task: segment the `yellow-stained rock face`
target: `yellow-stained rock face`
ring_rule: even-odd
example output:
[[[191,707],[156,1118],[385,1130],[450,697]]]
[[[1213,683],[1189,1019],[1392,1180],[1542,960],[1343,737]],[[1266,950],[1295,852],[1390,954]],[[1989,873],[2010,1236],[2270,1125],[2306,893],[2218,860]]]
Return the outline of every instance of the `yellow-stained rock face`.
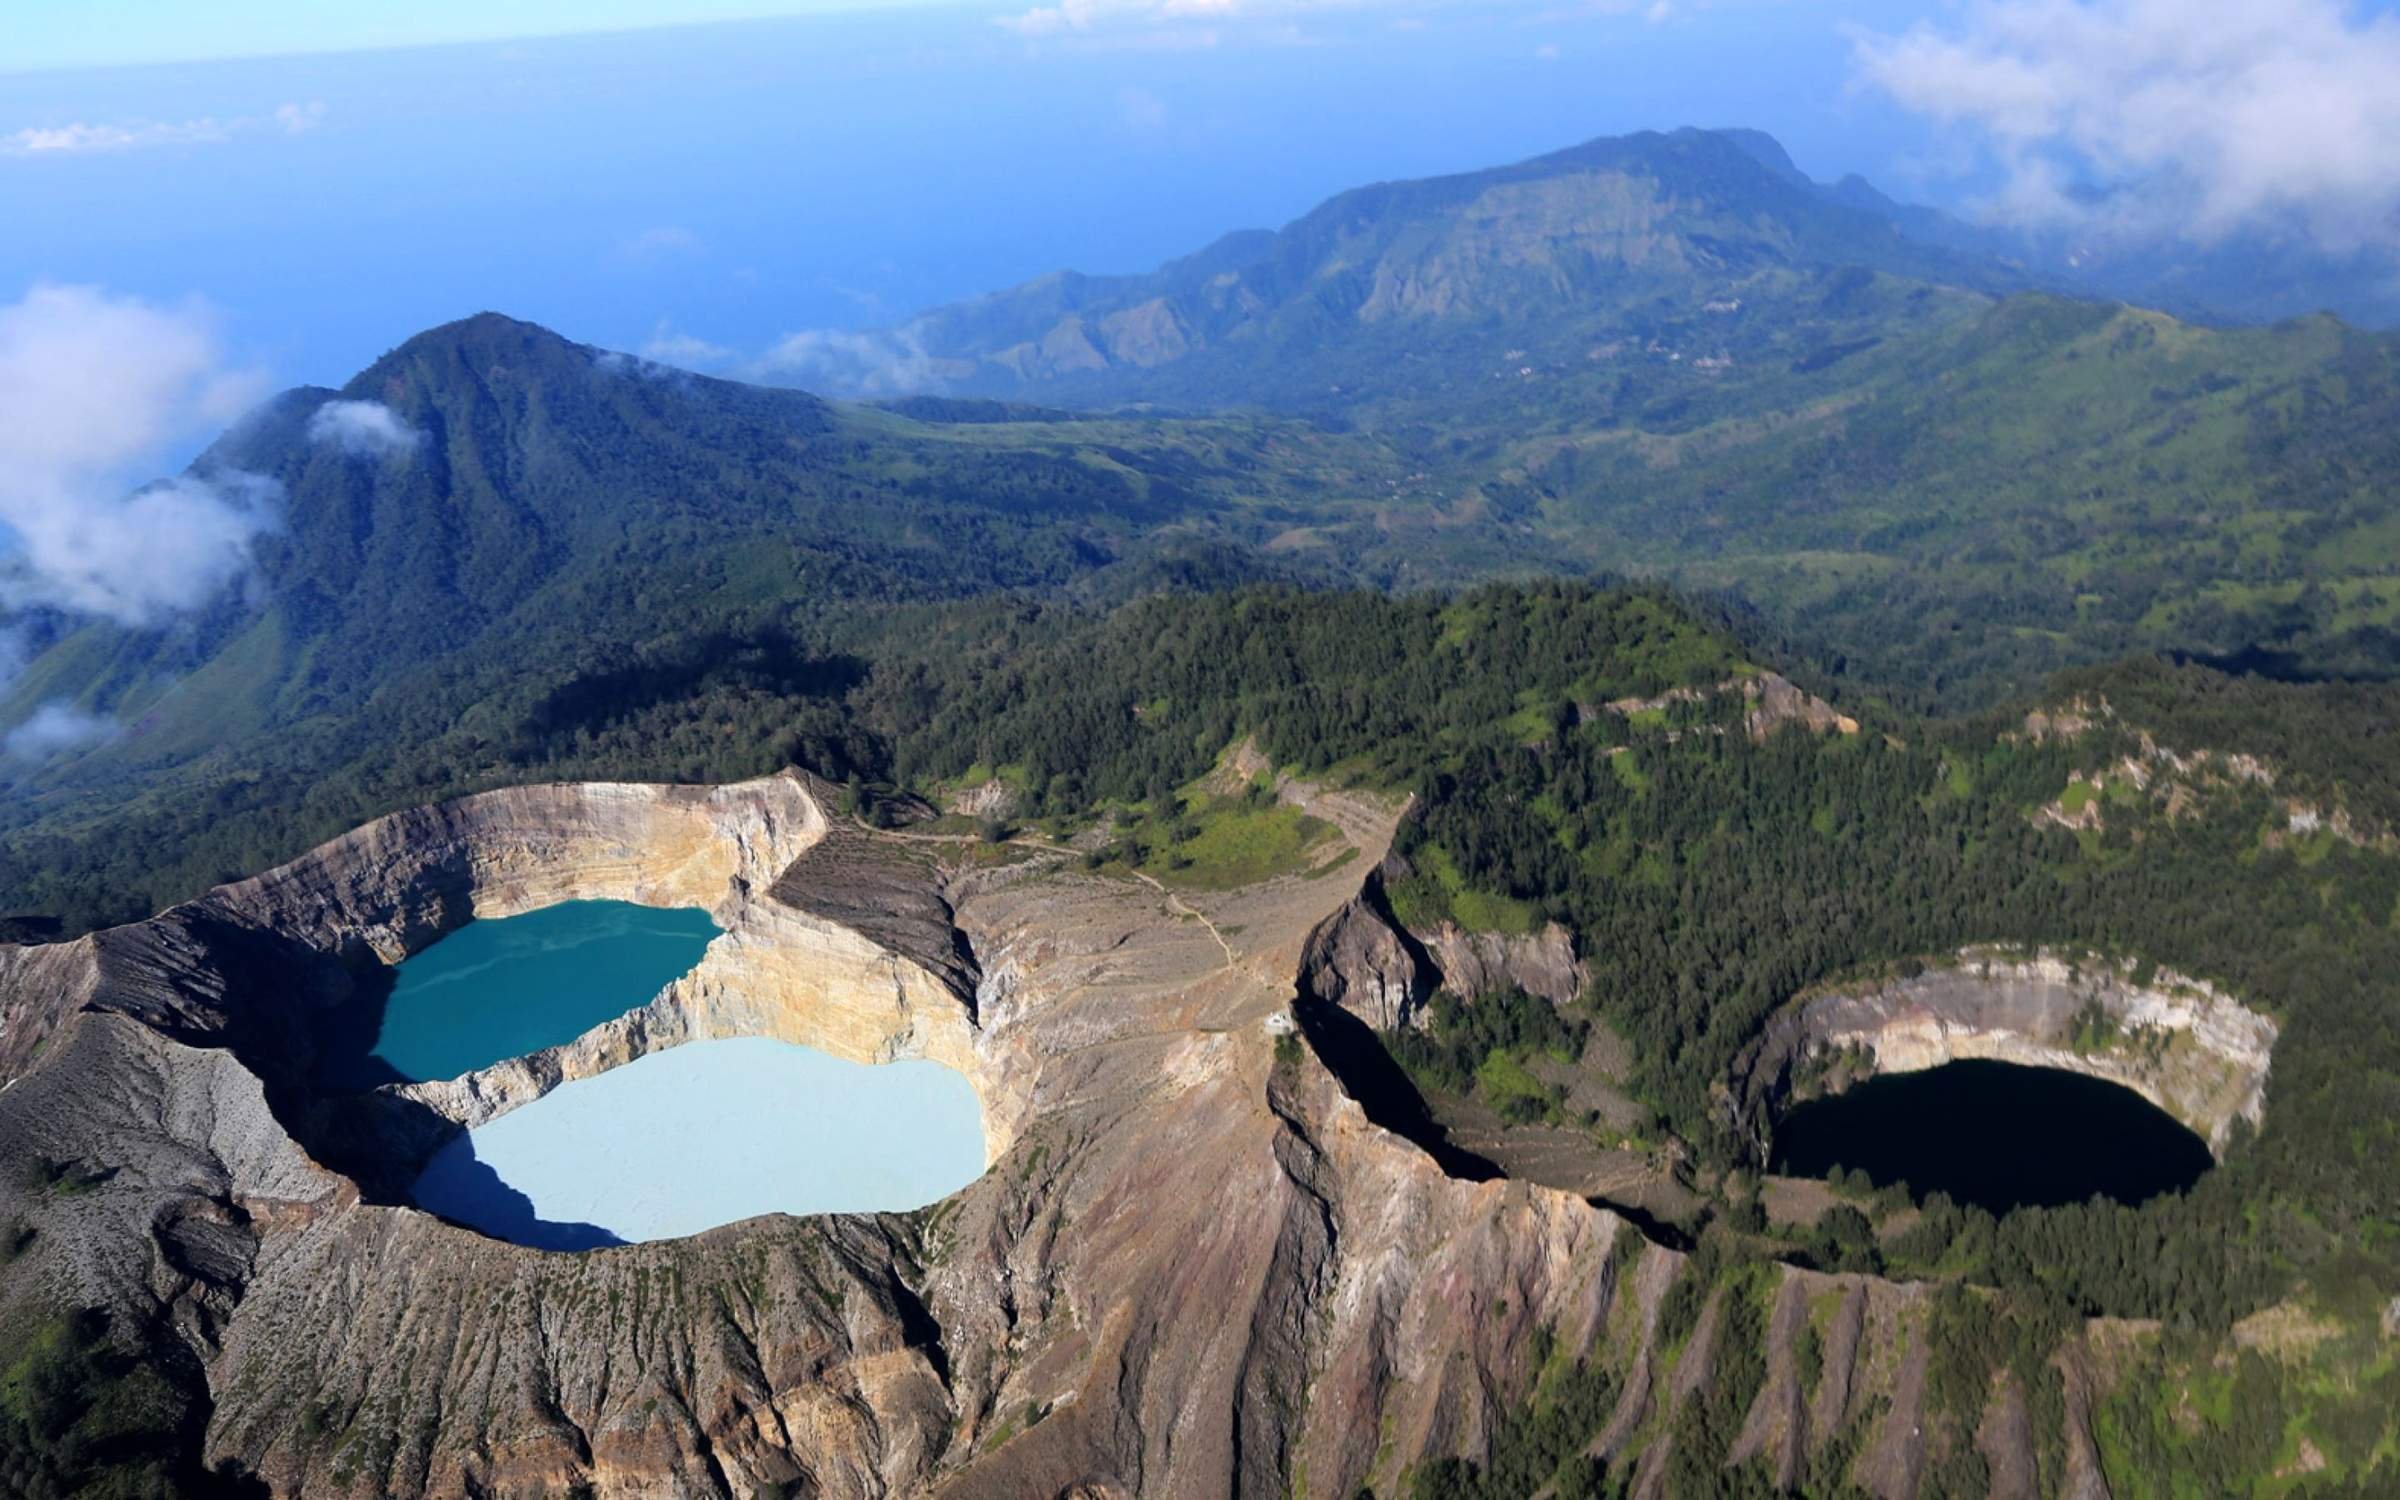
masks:
[[[784,775],[717,789],[606,783],[510,788],[382,818],[261,876],[221,888],[204,899],[288,934],[331,946],[362,943],[386,962],[396,962],[469,917],[503,917],[577,899],[617,899],[651,905],[703,907],[724,926],[755,889],[763,888],[825,834],[825,815],[798,775]]]
[[[569,1082],[690,1039],[769,1036],[865,1064],[924,1057],[960,1071],[985,1095],[993,1083],[977,1051],[970,993],[863,933],[773,898],[770,888],[828,836],[828,817],[806,779],[794,773],[711,790],[601,783],[510,789],[378,820],[281,868],[211,893],[212,904],[336,951],[363,948],[394,963],[464,920],[515,915],[567,901],[597,899],[706,909],[723,929],[694,969],[645,1006],[571,1042],[454,1079],[403,1086],[392,1091],[470,1129]],[[1005,1150],[1012,1111],[991,1109],[987,1098],[987,1160]]]

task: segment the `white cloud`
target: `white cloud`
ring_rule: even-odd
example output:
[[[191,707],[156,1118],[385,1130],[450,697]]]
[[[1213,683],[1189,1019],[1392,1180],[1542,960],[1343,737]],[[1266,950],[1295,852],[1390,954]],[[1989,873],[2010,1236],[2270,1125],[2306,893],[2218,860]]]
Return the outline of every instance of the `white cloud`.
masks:
[[[391,407],[376,401],[332,400],[319,407],[312,415],[308,427],[308,438],[316,444],[334,446],[356,457],[384,457],[413,452],[423,440],[423,434],[403,420]]]
[[[2361,12],[2340,0],[1979,0],[1956,28],[1920,24],[1900,35],[1861,33],[1854,39],[1860,76],[1903,106],[1972,134],[2000,175],[1988,211],[2021,224],[2214,241],[2240,229],[2300,229],[2335,251],[2400,242],[2400,18]]]
[[[750,376],[839,393],[870,397],[899,395],[939,388],[943,384],[939,363],[925,351],[919,339],[906,328],[888,332],[857,332],[845,330],[812,330],[789,334],[753,362],[746,371]]]
[[[65,752],[107,742],[121,733],[122,727],[114,718],[91,714],[63,702],[54,701],[41,705],[31,716],[0,737],[0,758],[39,762]]]
[[[328,109],[322,101],[313,101],[307,104],[287,103],[279,105],[273,112],[271,118],[274,126],[288,136],[306,134],[321,125]]]
[[[640,352],[644,359],[689,370],[704,370],[724,365],[735,357],[734,351],[691,334],[674,329],[668,321],[661,320]]]
[[[221,118],[206,116],[182,121],[82,122],[24,128],[0,137],[0,155],[27,157],[107,153],[163,146],[221,144],[243,135],[257,133],[304,134],[322,124],[327,108],[322,102],[281,104],[268,115]]]
[[[232,472],[176,478],[133,489],[174,446],[221,428],[253,404],[265,390],[259,377],[227,367],[210,318],[195,309],[164,309],[90,288],[42,285],[0,310],[0,524],[16,538],[17,550],[0,565],[0,608],[47,606],[141,625],[206,602],[247,571],[253,538],[274,524],[278,486],[258,476]]]

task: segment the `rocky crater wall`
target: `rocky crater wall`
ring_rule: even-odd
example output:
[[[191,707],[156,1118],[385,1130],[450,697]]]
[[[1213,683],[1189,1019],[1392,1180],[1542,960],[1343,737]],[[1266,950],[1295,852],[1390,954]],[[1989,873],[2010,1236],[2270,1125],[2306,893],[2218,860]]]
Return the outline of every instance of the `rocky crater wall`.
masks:
[[[1774,1020],[1737,1065],[1726,1103],[1741,1128],[1763,1149],[1773,1118],[1787,1103],[1869,1074],[1920,1071],[1963,1059],[1982,1059],[2075,1072],[2129,1087],[2194,1131],[2221,1156],[2236,1120],[2261,1123],[2277,1025],[2272,1019],[2202,981],[2161,969],[2144,973],[2132,963],[2042,950],[2029,956],[1995,948],[1969,948],[1914,975],[1805,997]]]
[[[1359,1005],[1397,1004],[1420,979],[1404,934],[1355,919],[1361,867],[1387,852],[1398,806],[1347,792],[1312,798],[1362,858],[1228,892],[1086,871],[1063,851],[867,831],[823,815],[815,784],[794,775],[728,789],[541,788],[410,813],[150,921],[39,954],[0,952],[0,1016],[48,1018],[50,1040],[0,1103],[0,1158],[68,1163],[74,1191],[0,1174],[0,1221],[33,1233],[0,1278],[0,1306],[106,1309],[126,1353],[171,1378],[195,1465],[288,1495],[1075,1496],[1397,1493],[1436,1456],[1485,1453],[1554,1353],[1611,1372],[1601,1443],[1650,1495],[1663,1492],[1678,1406],[1705,1387],[1716,1336],[1696,1328],[1680,1354],[1660,1337],[1659,1310],[1682,1258],[1582,1196],[1504,1177],[1462,1178],[1381,1125],[1287,1028],[1296,988],[1355,957]],[[955,1057],[984,1093],[995,1170],[919,1214],[767,1216],[688,1237],[562,1255],[501,1242],[361,1193],[290,1127],[306,1041],[286,1021],[355,1000],[363,977],[457,922],[580,895],[708,906],[725,929],[697,970],[642,1009],[569,1045],[452,1083],[370,1095],[447,1131],[651,1047],[736,1030],[788,1036],[856,1057]],[[1742,1443],[1791,1476],[1837,1442],[1856,1445],[1851,1478],[1889,1500],[1912,1494],[1924,1454],[1919,1290],[1788,1271]],[[1813,1404],[1795,1385],[1797,1331],[1817,1298],[1840,1301]]]
[[[0,951],[0,1080],[29,1063],[65,1018],[86,1005],[122,1013],[197,1043],[229,1046],[263,1077],[302,1137],[357,1171],[379,1161],[402,1179],[458,1128],[474,1128],[557,1087],[687,1040],[766,1035],[865,1063],[927,1057],[965,1074],[985,1099],[987,1161],[1002,1152],[1023,1109],[990,1108],[997,1080],[977,1052],[973,1007],[976,974],[940,903],[876,931],[840,900],[875,873],[831,826],[809,777],[795,772],[712,788],[600,783],[511,788],[383,817],[264,874],[224,886],[149,921],[59,946]],[[693,969],[645,1005],[568,1043],[450,1080],[387,1086],[366,1106],[334,1105],[313,1096],[320,1036],[339,1009],[364,1004],[381,971],[465,923],[587,898],[705,909],[723,930]]]

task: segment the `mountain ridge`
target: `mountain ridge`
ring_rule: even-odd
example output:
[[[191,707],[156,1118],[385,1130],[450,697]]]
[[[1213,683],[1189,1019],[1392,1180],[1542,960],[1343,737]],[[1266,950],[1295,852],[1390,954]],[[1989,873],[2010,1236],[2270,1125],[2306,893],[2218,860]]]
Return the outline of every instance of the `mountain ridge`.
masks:
[[[1675,255],[1698,288],[1723,298],[1762,269],[1864,270],[1991,296],[2040,289],[2082,300],[2127,301],[2211,325],[2258,326],[2340,303],[2373,327],[2400,320],[2387,266],[2306,253],[2267,234],[2212,245],[2132,247],[1982,224],[1893,198],[1855,172],[1827,184],[1809,177],[1771,134],[1750,128],[1685,128],[1598,138],[1494,168],[1372,183],[1338,192],[1280,228],[1237,230],[1146,272],[1091,274],[1065,269],[931,310],[797,367],[799,381],[868,396],[915,388],[982,397],[1040,392],[1080,405],[1138,402],[1253,404],[1317,412],[1357,408],[1358,399],[1325,400],[1324,360],[1308,345],[1350,318],[1406,312],[1503,314],[1547,301],[1592,328],[1639,323],[1642,293],[1672,292]],[[1481,275],[1424,277],[1424,252],[1442,238],[1498,262],[1528,245],[1493,213],[1463,227],[1441,217],[1543,187],[1554,218],[1584,210],[1588,220],[1552,245],[1552,283]],[[1703,207],[1721,220],[1684,238],[1646,237],[1639,191],[1648,188],[1688,221]],[[1228,371],[1227,345],[1256,341],[1303,375],[1264,380],[1256,369]],[[2307,289],[2298,298],[2247,284],[2265,265],[2275,286]],[[1397,223],[1379,242],[1372,226]]]
[[[1374,183],[1340,192],[1278,230],[1240,230],[1145,274],[1091,276],[1067,270],[922,315],[886,335],[946,388],[982,396],[1054,385],[1102,402],[1151,395],[1144,374],[1255,340],[1314,374],[1308,342],[1345,320],[1485,315],[1611,295],[1623,300],[1698,278],[1730,295],[1741,279],[1767,269],[1858,267],[1997,294],[2029,283],[1999,262],[1909,240],[1887,216],[1864,211],[1806,179],[1773,139],[1759,132],[1688,129],[1600,138],[1505,166],[1435,177]],[[1169,400],[1190,395],[1190,380],[1163,388]]]

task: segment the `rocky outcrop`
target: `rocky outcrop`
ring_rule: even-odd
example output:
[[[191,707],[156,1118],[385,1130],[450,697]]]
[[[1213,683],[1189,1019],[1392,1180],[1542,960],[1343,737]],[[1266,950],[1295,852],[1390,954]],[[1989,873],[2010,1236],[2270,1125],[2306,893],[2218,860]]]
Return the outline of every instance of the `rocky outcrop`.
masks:
[[[947,811],[954,815],[982,818],[1008,818],[1017,812],[1018,799],[1012,787],[997,776],[958,791],[947,800]]]
[[[1856,735],[1859,723],[1775,672],[1747,672],[1707,687],[1675,688],[1654,696],[1621,698],[1599,705],[1579,705],[1579,712],[1588,719],[1600,709],[1628,718],[1667,711],[1678,706],[1698,704],[1736,693],[1746,701],[1742,724],[1753,741],[1763,741],[1783,725],[1796,725],[1812,734]]]
[[[1407,880],[1412,867],[1396,852],[1382,862],[1358,895],[1315,933],[1302,961],[1303,993],[1345,1010],[1378,1032],[1424,1023],[1426,1001],[1440,989],[1467,1001],[1511,987],[1565,1006],[1579,998],[1588,973],[1576,955],[1573,933],[1555,921],[1527,934],[1471,930],[1448,918],[1416,932],[1398,920],[1385,896],[1386,881]]]
[[[1341,1008],[1380,1033],[1419,1023],[1424,1000],[1441,981],[1417,943],[1385,915],[1371,888],[1344,906],[1314,933],[1303,958],[1302,991],[1312,998]]]
[[[1972,947],[1912,975],[1806,996],[1775,1019],[1737,1064],[1727,1104],[1748,1135],[1761,1143],[1785,1102],[1818,1086],[1825,1062],[1853,1053],[1868,1065],[1842,1074],[1906,1072],[1973,1057],[2064,1070],[2112,1081],[2141,1094],[2222,1152],[2235,1120],[2261,1121],[2277,1024],[2202,980],[2095,957]]]
[[[1770,672],[1743,681],[1742,691],[1751,704],[1744,721],[1753,739],[1762,740],[1782,725],[1794,724],[1813,734],[1855,735],[1860,728],[1856,719],[1840,713],[1823,700],[1813,696],[1781,676]]]
[[[2106,698],[2080,697],[2027,713],[2017,734],[2034,743],[2079,741],[2105,729],[2118,731],[2114,743],[2126,747],[2110,762],[2072,770],[2066,794],[2037,810],[2035,819],[2075,830],[2097,830],[2107,821],[2102,798],[2111,792],[2134,807],[2154,806],[2172,820],[2194,815],[2212,799],[2259,791],[2274,794],[2276,826],[2262,833],[2267,848],[2318,837],[2386,853],[2400,852],[2400,833],[2353,815],[2341,802],[2340,787],[2321,788],[2316,796],[2290,795],[2282,768],[2252,753],[2205,748],[2180,750],[2160,743],[2151,731],[2124,723]]]
[[[1467,1000],[1512,986],[1561,1006],[1572,1003],[1582,992],[1587,973],[1576,955],[1572,933],[1554,921],[1527,935],[1472,931],[1446,920],[1420,938],[1439,974],[1441,987]]]
[[[99,970],[94,955],[94,938],[87,937],[63,944],[27,947],[0,946],[0,1089],[10,1085],[33,1064],[66,1019],[91,1001],[97,987]]]

